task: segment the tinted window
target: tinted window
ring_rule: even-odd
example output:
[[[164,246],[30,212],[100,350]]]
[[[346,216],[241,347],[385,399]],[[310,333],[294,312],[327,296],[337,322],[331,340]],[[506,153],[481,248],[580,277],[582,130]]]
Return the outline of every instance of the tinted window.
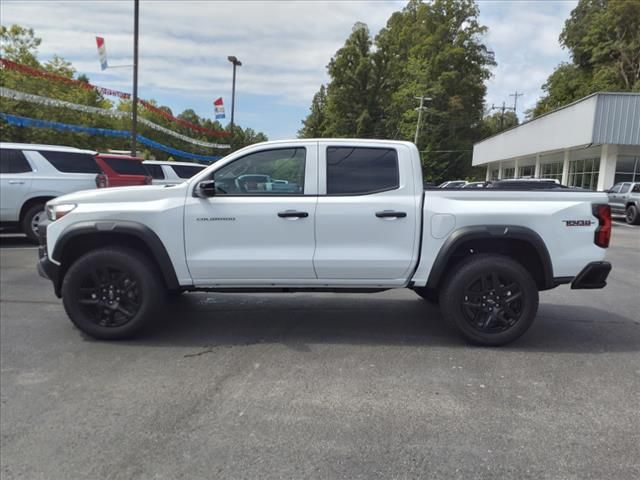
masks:
[[[175,165],[171,165],[171,167],[180,178],[189,178],[201,171],[206,167],[193,166]]]
[[[144,166],[153,179],[164,179],[165,177],[161,165],[151,164],[144,164]]]
[[[399,188],[399,172],[397,154],[395,149],[352,147],[327,147],[327,195],[347,195],[372,193]]]
[[[638,184],[635,184],[632,190],[632,192],[637,193],[635,192],[640,192],[640,183],[636,183]]]
[[[626,193],[630,190],[631,184],[629,183],[624,183],[621,188],[620,193]]]
[[[0,149],[0,173],[23,173],[32,171],[32,170],[22,151],[11,149]]]
[[[267,195],[271,194],[288,195],[299,195],[304,193],[304,183],[306,156],[306,148],[285,148],[256,152],[245,156],[221,168],[215,172],[216,189],[222,194],[245,195]]]
[[[102,158],[103,161],[116,172],[119,174],[130,175],[141,175],[146,176],[147,172],[144,167],[141,161],[137,160],[124,159],[118,158]]]
[[[90,154],[70,152],[46,151],[39,151],[39,153],[51,163],[55,169],[61,172],[70,173],[91,173],[98,174],[102,173],[94,159],[94,156]]]

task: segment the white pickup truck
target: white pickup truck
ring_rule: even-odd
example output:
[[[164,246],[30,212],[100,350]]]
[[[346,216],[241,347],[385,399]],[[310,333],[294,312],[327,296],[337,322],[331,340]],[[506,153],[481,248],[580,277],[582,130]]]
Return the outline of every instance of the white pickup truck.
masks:
[[[176,186],[148,186],[77,192],[47,202],[47,223],[40,228],[39,273],[51,280],[71,320],[82,331],[96,338],[113,339],[128,337],[152,320],[166,296],[186,291],[241,292],[295,292],[300,291],[375,292],[395,288],[409,288],[430,302],[438,301],[445,317],[471,342],[486,345],[502,345],[524,334],[536,317],[539,291],[570,283],[572,288],[603,288],[612,265],[604,260],[611,233],[611,218],[606,194],[564,189],[537,191],[442,189],[424,191],[419,151],[412,143],[396,141],[326,139],[265,142],[237,151]]]

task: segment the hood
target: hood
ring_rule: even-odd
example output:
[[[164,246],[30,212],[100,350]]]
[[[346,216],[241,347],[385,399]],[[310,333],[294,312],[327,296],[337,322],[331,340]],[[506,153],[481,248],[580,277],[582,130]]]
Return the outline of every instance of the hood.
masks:
[[[174,185],[156,185],[132,186],[85,190],[72,193],[57,197],[48,202],[49,205],[56,205],[68,203],[73,203],[77,204],[86,203],[134,202],[159,200],[171,197],[184,196],[187,182]]]

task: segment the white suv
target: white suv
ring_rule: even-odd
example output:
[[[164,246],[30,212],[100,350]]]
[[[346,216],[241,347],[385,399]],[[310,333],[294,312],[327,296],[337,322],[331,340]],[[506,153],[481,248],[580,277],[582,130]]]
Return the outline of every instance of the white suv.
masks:
[[[44,211],[46,202],[56,197],[81,190],[94,189],[105,179],[94,158],[95,152],[71,147],[13,143],[0,143],[0,222],[4,225],[17,224],[30,239],[38,241],[38,225],[45,215]]]
[[[189,162],[159,161],[143,161],[144,165],[152,179],[152,183],[157,185],[176,184],[182,182],[203,170],[207,166],[201,164]]]

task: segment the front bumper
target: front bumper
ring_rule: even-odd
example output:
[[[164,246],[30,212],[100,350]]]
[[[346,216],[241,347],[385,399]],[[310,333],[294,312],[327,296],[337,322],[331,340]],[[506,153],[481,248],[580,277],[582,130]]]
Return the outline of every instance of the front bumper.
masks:
[[[606,287],[606,280],[612,268],[611,263],[602,261],[600,262],[591,262],[574,278],[571,284],[571,289],[600,289]]]
[[[37,271],[41,277],[51,280],[54,286],[54,289],[56,296],[61,297],[60,288],[59,276],[60,272],[60,267],[51,261],[48,256],[47,247],[46,230],[50,221],[46,220],[39,223],[39,239],[38,256]]]

